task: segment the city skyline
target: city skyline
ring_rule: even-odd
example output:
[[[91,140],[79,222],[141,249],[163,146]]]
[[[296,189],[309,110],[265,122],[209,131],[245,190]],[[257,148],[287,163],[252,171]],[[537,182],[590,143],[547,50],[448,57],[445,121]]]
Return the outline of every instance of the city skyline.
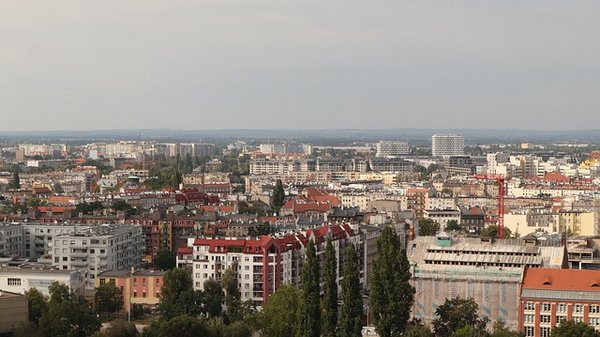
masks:
[[[596,22],[600,4],[591,1],[561,2],[548,1],[487,3],[469,1],[412,3],[385,1],[376,6],[361,3],[304,1],[300,3],[225,1],[227,2],[147,1],[142,4],[111,1],[93,4],[63,0],[50,3],[23,1],[5,4],[0,17],[0,36],[5,43],[0,60],[3,122],[0,130],[80,130],[169,128],[174,129],[305,129],[450,128],[578,130],[600,122],[595,109],[600,100],[597,96],[600,46],[595,41],[600,29]]]

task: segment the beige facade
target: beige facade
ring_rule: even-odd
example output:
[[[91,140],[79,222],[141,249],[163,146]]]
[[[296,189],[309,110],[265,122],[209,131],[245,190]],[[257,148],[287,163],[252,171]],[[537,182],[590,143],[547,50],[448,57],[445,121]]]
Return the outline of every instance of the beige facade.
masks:
[[[8,333],[15,330],[20,323],[27,323],[28,319],[28,303],[27,298],[23,295],[7,292],[0,289],[0,334]]]

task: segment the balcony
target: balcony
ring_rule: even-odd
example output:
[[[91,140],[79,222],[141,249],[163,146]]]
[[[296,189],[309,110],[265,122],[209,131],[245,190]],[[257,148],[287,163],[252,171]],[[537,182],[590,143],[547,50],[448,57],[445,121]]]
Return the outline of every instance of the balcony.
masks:
[[[77,267],[84,267],[88,266],[88,261],[72,261],[71,264],[72,266]]]
[[[78,252],[74,252],[69,255],[73,258],[84,258],[88,257],[88,253]]]

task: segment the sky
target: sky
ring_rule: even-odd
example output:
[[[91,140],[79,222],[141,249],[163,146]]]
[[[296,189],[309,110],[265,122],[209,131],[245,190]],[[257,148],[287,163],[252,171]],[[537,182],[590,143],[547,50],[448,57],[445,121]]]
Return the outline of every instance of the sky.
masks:
[[[176,129],[235,129],[454,128],[559,130],[600,129],[600,1],[508,0],[499,1],[309,0],[63,0],[41,1],[1,1],[0,20],[0,130],[63,130],[167,128]]]

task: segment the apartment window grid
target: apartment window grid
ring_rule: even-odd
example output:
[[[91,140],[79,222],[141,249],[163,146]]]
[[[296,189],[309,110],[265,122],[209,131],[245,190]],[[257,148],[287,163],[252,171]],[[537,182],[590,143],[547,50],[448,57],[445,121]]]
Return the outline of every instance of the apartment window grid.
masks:
[[[587,323],[591,326],[596,327],[600,326],[600,317],[590,317],[589,319],[589,323]]]
[[[550,337],[551,333],[551,327],[540,327],[540,337]]]
[[[533,326],[525,326],[524,328],[524,332],[526,337],[534,337],[535,335],[535,327]]]
[[[589,308],[589,314],[600,314],[600,305],[590,305]]]
[[[582,323],[583,321],[583,317],[581,316],[574,316],[573,319],[574,322],[577,323]]]
[[[574,304],[573,307],[573,315],[583,315],[583,305],[581,304]]]
[[[556,308],[556,312],[559,313],[566,313],[567,311],[567,304],[565,303],[558,303]]]

